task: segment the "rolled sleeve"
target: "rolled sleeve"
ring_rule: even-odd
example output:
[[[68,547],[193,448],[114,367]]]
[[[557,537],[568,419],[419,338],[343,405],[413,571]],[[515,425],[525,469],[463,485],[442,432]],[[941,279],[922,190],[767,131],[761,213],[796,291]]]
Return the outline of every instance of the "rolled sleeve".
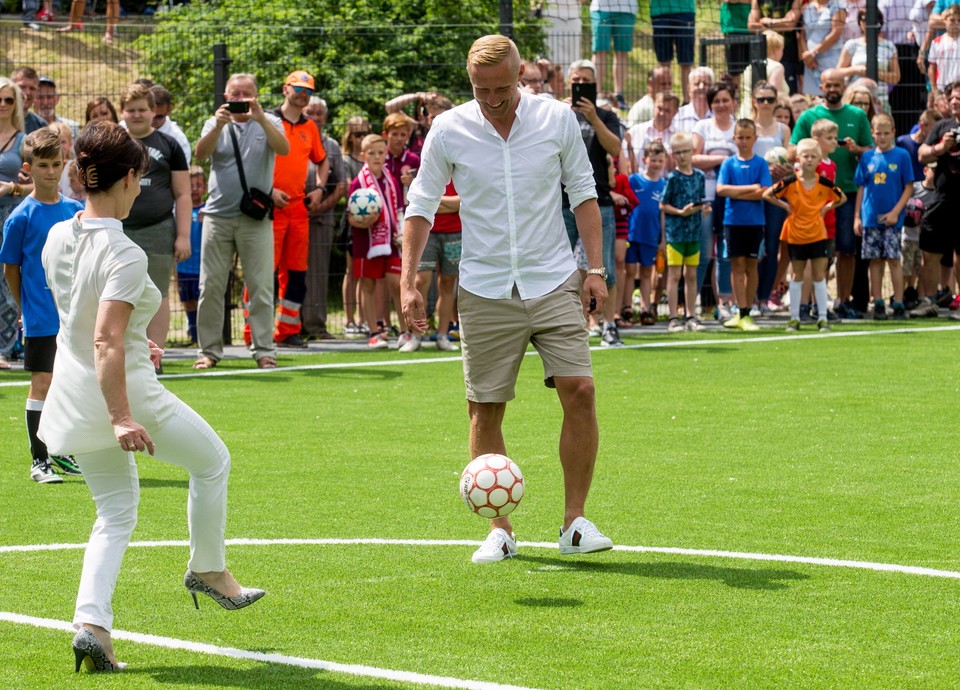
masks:
[[[598,197],[592,169],[576,117],[571,111],[568,115],[562,118],[561,181],[569,199],[570,209],[576,208],[584,202]]]

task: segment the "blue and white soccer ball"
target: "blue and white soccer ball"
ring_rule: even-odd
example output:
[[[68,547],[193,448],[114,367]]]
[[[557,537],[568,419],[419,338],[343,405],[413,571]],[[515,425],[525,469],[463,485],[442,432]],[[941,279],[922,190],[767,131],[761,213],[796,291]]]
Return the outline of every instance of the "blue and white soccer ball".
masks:
[[[370,188],[357,188],[350,196],[348,200],[348,207],[350,214],[359,219],[363,219],[373,216],[379,216],[383,206],[383,201],[381,195],[377,190]]]

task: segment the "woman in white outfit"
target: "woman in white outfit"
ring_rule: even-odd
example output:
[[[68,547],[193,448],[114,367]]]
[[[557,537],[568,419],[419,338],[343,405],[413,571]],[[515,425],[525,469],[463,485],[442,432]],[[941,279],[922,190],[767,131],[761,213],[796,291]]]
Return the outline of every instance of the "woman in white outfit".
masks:
[[[125,218],[140,191],[140,176],[150,163],[146,148],[115,123],[99,122],[86,127],[76,141],[78,176],[89,197],[84,212],[52,228],[41,259],[61,320],[53,380],[46,403],[49,411],[39,430],[50,451],[74,454],[96,503],[97,516],[86,551],[74,618],[76,671],[84,660],[89,670],[115,670],[122,667],[116,660],[110,637],[113,620],[111,601],[123,556],[136,523],[139,491],[135,452],[147,452],[161,460],[184,467],[190,474],[188,509],[190,560],[184,583],[196,602],[196,593],[205,593],[226,608],[243,608],[263,596],[263,590],[242,589],[225,568],[224,532],[230,456],[212,427],[159,383],[153,367],[162,351],[146,337],[146,327],[160,304],[160,293],[147,277],[145,253],[124,234],[121,219]]]

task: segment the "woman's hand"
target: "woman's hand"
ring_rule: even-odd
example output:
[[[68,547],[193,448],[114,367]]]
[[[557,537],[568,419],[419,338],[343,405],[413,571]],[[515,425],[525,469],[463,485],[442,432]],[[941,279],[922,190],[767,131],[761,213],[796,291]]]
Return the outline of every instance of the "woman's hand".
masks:
[[[162,357],[165,351],[161,347],[151,340],[148,340],[148,344],[150,352],[150,359],[153,364],[155,369],[160,367]]]
[[[155,446],[149,434],[145,429],[131,417],[126,417],[117,421],[113,426],[115,436],[120,446],[124,451],[133,452],[141,452],[145,451],[152,455],[155,453]]]

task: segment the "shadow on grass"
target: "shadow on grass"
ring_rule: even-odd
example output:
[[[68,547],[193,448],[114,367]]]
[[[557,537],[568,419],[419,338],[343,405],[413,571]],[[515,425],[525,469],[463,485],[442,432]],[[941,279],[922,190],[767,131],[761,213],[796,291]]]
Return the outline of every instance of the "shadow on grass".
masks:
[[[738,568],[679,562],[626,562],[574,561],[548,557],[528,556],[518,556],[518,560],[539,565],[551,571],[570,570],[589,573],[626,575],[664,579],[703,580],[716,580],[730,587],[748,590],[768,590],[773,591],[787,589],[790,581],[800,581],[809,579],[808,575],[792,570],[760,568]]]
[[[388,369],[377,367],[359,367],[355,368],[321,369],[323,370],[314,369],[298,372],[306,376],[317,377],[321,377],[329,379],[335,378],[347,380],[351,379],[364,380],[374,379],[381,380],[388,380],[395,379],[403,375],[402,371]]]
[[[282,664],[258,664],[252,668],[240,669],[211,665],[198,665],[137,668],[129,667],[123,671],[123,676],[144,675],[161,684],[194,687],[261,688],[305,688],[323,690],[381,690],[385,685],[374,680],[369,683],[344,682],[336,680],[336,676],[322,670],[301,668]]]
[[[540,598],[526,597],[517,599],[514,602],[524,606],[550,608],[575,607],[583,605],[583,600],[571,598],[552,598],[546,597]]]

